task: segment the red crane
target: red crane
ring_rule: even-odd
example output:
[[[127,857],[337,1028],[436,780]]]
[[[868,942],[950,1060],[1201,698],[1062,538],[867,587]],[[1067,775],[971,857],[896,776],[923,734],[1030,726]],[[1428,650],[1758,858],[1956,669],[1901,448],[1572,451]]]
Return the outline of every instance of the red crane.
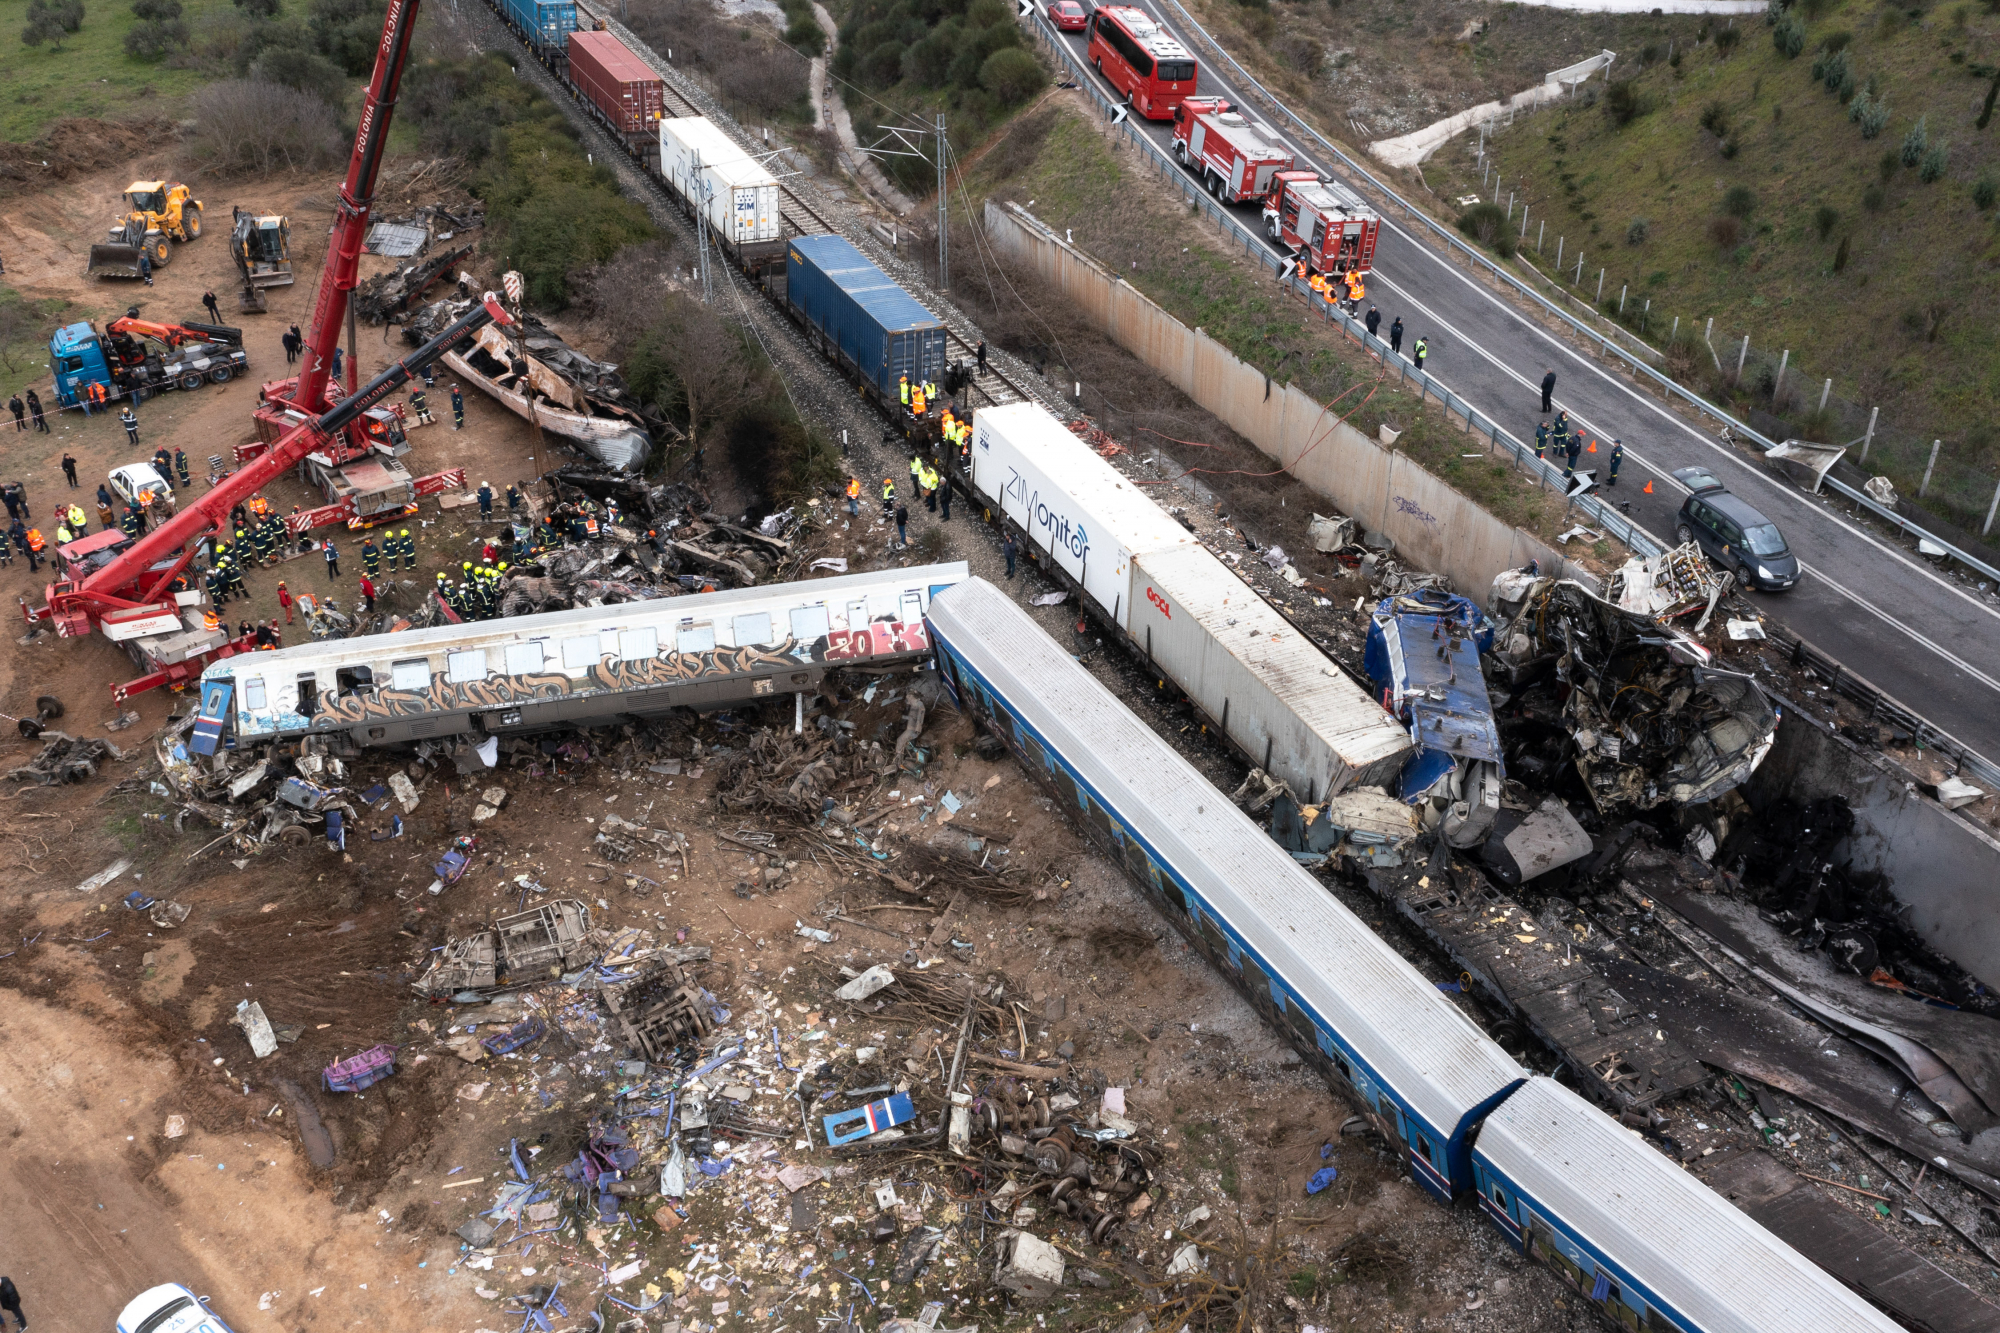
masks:
[[[183,628],[171,588],[204,536],[224,528],[235,505],[258,492],[309,453],[330,447],[338,433],[458,342],[490,322],[513,323],[494,294],[486,298],[419,349],[389,367],[354,394],[290,430],[256,460],[232,474],[80,582],[61,578],[47,586],[45,607],[22,607],[30,623],[50,617],[63,637],[82,637],[99,625],[122,640]],[[329,248],[295,402],[324,402],[331,356],[353,287],[376,179],[417,13],[418,0],[391,0]],[[229,643],[113,689],[118,700],[145,689],[196,679],[208,657],[228,654],[243,645]]]

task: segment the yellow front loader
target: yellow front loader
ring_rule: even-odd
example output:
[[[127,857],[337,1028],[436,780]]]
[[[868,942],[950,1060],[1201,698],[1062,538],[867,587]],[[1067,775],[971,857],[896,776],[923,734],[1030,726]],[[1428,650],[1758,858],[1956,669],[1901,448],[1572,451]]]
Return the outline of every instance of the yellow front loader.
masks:
[[[169,240],[187,242],[201,234],[202,206],[184,183],[163,181],[132,182],[123,194],[130,210],[120,222],[112,227],[108,243],[92,245],[85,276],[141,277],[140,254],[149,254],[153,268],[164,267],[171,259]]]

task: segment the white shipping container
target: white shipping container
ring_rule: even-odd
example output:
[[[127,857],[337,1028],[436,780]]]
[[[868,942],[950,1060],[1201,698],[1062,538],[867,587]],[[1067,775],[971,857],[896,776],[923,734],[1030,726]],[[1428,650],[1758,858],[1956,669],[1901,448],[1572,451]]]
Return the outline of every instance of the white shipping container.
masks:
[[[725,239],[735,244],[781,240],[779,186],[761,160],[729,137],[704,116],[661,119],[659,126],[661,171],[673,188],[694,204]],[[697,159],[700,165],[699,180],[696,174]]]
[[[1412,745],[1407,732],[1371,696],[1209,550],[1196,546],[1140,553],[1135,560],[1133,614],[1128,630],[1154,661],[1256,762],[1291,786],[1301,802],[1311,803],[1355,785],[1386,785],[1395,780]]]
[[[1194,536],[1161,509],[1152,498],[1095,453],[1060,421],[1037,404],[1025,402],[978,410],[974,416],[972,484],[1022,530],[1030,542],[1079,583],[1112,622],[1129,629],[1133,599],[1133,558],[1136,553],[1199,546]]]

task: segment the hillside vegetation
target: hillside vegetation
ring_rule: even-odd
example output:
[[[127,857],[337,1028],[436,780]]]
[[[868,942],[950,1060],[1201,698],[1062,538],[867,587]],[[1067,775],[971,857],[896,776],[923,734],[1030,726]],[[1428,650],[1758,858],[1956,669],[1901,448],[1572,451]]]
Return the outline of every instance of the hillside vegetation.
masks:
[[[1931,502],[1962,522],[1982,519],[2000,460],[2000,131],[1993,102],[2000,87],[2000,0],[1911,8],[1861,0],[1803,0],[1733,28],[1709,27],[1698,44],[1621,53],[1618,69],[1632,71],[1560,109],[1527,117],[1487,141],[1514,207],[1513,221],[1492,238],[1502,249],[1519,231],[1519,201],[1530,207],[1526,260],[1550,274],[1560,236],[1566,280],[1590,302],[1604,268],[1604,308],[1615,315],[1620,291],[1629,287],[1622,318],[1660,344],[1681,329],[1668,361],[1685,381],[1778,419],[1759,423],[1837,442],[1860,435],[1870,407],[1880,407],[1882,427],[1869,470],[1887,470],[1907,493],[1917,489],[1932,438],[1945,439],[1937,483],[1957,493]],[[1460,139],[1424,166],[1431,188],[1448,198],[1481,192],[1473,139]],[[1790,351],[1784,395],[1771,401],[1775,364]],[[1751,368],[1737,384],[1734,354],[1750,336]],[[1825,377],[1834,380],[1828,411],[1817,410]],[[1712,316],[1716,354],[1698,336]]]

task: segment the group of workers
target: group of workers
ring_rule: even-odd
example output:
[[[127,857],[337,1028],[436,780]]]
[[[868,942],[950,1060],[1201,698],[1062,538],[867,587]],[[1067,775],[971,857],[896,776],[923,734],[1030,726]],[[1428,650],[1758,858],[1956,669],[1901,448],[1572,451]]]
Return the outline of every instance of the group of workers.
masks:
[[[436,576],[436,594],[462,620],[491,619],[498,613],[501,594],[501,583],[509,567],[507,562],[488,563],[484,560],[476,564],[470,561],[461,562],[462,579],[453,581],[448,571],[440,571]]]
[[[1538,460],[1545,458],[1551,448],[1555,457],[1564,463],[1563,481],[1566,489],[1573,486],[1578,463],[1583,453],[1597,453],[1597,441],[1581,431],[1573,429],[1566,410],[1557,411],[1553,424],[1548,420],[1541,421],[1537,429],[1535,453]],[[1622,440],[1613,439],[1609,455],[1607,485],[1615,487],[1624,456]]]
[[[1336,278],[1334,274],[1312,270],[1303,256],[1297,260],[1296,276],[1322,299],[1337,305],[1344,298],[1353,309],[1365,298],[1365,288],[1361,272],[1349,269]]]

